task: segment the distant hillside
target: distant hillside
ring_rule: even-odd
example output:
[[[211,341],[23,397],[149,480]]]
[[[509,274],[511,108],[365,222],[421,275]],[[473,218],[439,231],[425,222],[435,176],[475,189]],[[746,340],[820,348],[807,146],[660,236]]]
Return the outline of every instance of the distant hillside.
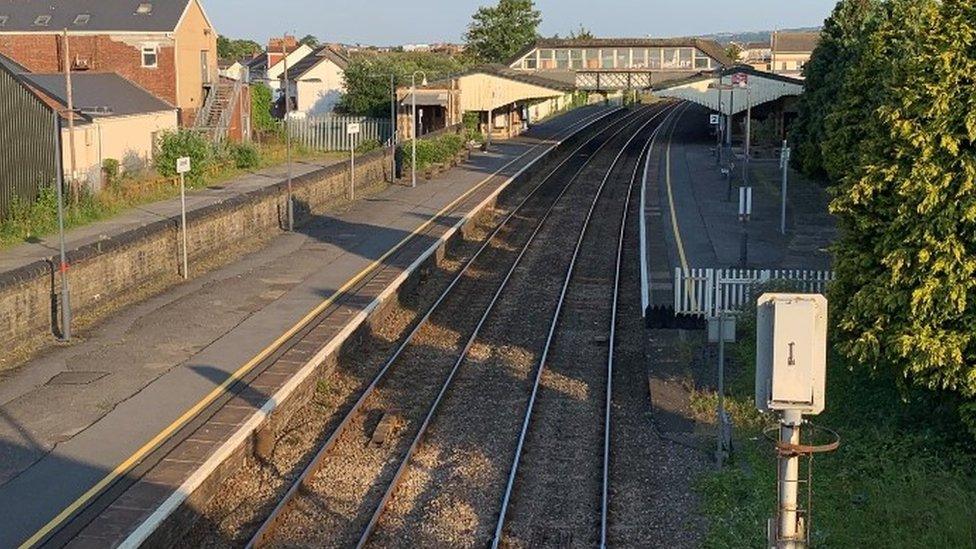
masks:
[[[700,36],[703,38],[711,39],[716,41],[723,45],[727,45],[731,42],[743,43],[752,42],[769,42],[773,31],[769,30],[764,30],[760,31],[752,31],[736,32],[718,33]],[[822,27],[810,27],[790,29],[780,29],[787,32],[793,31],[800,32],[819,31]]]

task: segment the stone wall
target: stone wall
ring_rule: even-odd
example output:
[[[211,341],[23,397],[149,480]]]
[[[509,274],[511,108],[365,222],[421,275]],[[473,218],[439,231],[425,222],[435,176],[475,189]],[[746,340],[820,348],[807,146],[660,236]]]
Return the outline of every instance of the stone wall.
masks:
[[[96,243],[68,252],[70,297],[73,315],[97,316],[100,312],[145,297],[147,286],[155,293],[179,282],[180,247],[178,218],[174,217],[135,229]],[[194,258],[212,257],[250,239],[262,239],[280,232],[285,224],[286,183],[283,182],[187,213],[187,218],[191,273]],[[57,275],[57,257],[39,261],[16,270],[0,273],[0,348],[6,353],[48,339],[57,332],[61,277]],[[301,225],[347,197],[349,189],[348,163],[340,163],[293,179],[296,224]],[[388,177],[389,163],[385,148],[362,156],[356,162],[357,195]]]

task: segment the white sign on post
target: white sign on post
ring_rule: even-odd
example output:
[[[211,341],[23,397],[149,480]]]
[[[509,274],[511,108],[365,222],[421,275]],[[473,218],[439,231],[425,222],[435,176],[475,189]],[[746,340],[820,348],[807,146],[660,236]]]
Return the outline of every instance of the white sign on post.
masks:
[[[720,115],[718,114],[710,114],[709,119],[710,125],[719,125],[720,123]]]
[[[347,123],[347,135],[356,135],[360,133],[360,123]]]
[[[183,174],[187,173],[191,171],[191,161],[190,157],[181,157],[177,159],[176,166],[176,170],[178,174]]]

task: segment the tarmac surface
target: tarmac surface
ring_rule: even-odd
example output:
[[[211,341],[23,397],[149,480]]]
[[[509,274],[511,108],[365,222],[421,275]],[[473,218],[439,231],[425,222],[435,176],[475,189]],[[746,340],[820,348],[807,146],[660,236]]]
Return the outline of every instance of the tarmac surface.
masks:
[[[295,233],[278,236],[266,246],[240,260],[125,309],[85,333],[76,343],[45,352],[0,382],[0,547],[20,544],[182,414],[344,284],[453,201],[495,173],[499,184],[547,148],[538,144],[599,109],[590,106],[541,124],[522,137],[495,144],[491,152],[475,154],[466,164],[412,188],[394,185],[375,196],[354,202],[344,210],[319,217]],[[125,227],[125,215],[87,230],[78,242]]]

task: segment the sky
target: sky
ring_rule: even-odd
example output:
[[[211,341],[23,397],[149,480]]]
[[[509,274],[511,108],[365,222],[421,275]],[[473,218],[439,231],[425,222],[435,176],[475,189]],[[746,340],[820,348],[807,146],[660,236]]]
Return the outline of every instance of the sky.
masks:
[[[300,37],[310,33],[327,42],[379,45],[398,45],[414,43],[460,42],[472,15],[479,6],[496,3],[484,0],[203,0],[204,6],[220,34],[235,38],[250,38],[265,44],[269,36],[287,33]],[[582,24],[598,37],[663,37],[817,26],[828,16],[837,0],[535,0],[535,6],[542,12],[543,20],[539,33],[544,36],[567,35]]]

